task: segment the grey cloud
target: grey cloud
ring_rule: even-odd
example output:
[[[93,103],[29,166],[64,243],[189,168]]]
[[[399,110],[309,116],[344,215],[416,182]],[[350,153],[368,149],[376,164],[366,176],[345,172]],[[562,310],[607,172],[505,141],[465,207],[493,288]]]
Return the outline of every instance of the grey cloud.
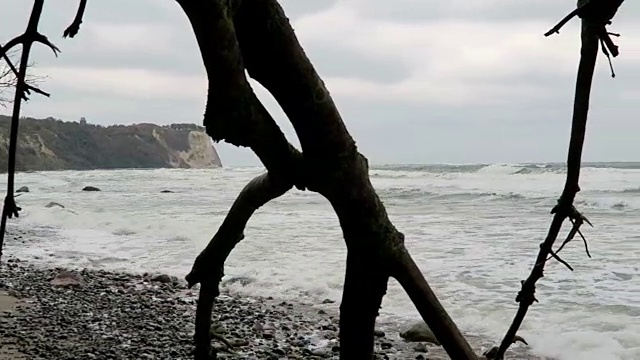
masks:
[[[524,19],[541,18],[554,19],[572,10],[570,4],[551,0],[507,1],[503,2],[487,0],[483,2],[463,0],[441,1],[433,0],[397,0],[392,2],[360,0],[351,0],[362,14],[380,19],[403,22],[423,22],[437,20],[457,18],[458,19],[490,21],[505,20],[511,21]]]
[[[437,105],[426,101],[422,104],[336,97],[335,101],[362,152],[374,163],[563,161],[566,154],[576,68],[546,73],[529,72],[508,78],[487,73],[468,80],[464,85],[482,90],[483,84],[503,86],[529,86],[546,94],[543,99],[522,97],[515,93],[491,104],[467,106]],[[57,60],[45,49],[38,48],[32,59],[43,66],[124,67],[144,68],[184,74],[204,74],[199,53],[187,19],[172,0],[118,0],[89,2],[85,26],[94,22],[123,24],[138,23],[144,24],[159,23],[171,27],[175,40],[174,48],[167,55],[152,55],[143,50],[124,53],[87,52],[88,33],[80,33],[77,39],[61,40],[61,33],[75,13],[76,1],[47,2],[40,29],[64,50]],[[84,115],[91,122],[104,124],[146,122],[165,124],[176,122],[201,123],[205,98],[191,100],[175,99],[164,101],[142,97],[133,98],[109,93],[90,93],[58,85],[53,80],[42,85],[53,94],[51,99],[36,97],[25,108],[25,115],[76,120]],[[622,96],[638,88],[640,72],[635,71],[637,61],[625,56],[625,36],[618,41],[622,55],[613,62],[619,77],[611,80],[604,56],[598,62],[585,156],[587,160],[631,160],[640,150],[637,138],[640,128],[636,118],[638,100]],[[549,0],[473,2],[477,4],[503,4],[463,8],[468,0],[443,1],[409,0],[382,1],[376,0],[352,0],[362,14],[391,22],[424,22],[455,18],[464,21],[523,21],[533,19],[545,19],[552,25],[568,11],[573,4]],[[354,77],[382,83],[393,83],[411,76],[408,70],[390,60],[366,58],[349,49],[340,48],[340,44],[318,44],[311,42],[303,44],[322,76]],[[31,4],[27,1],[0,0],[0,42],[24,30]],[[286,0],[282,4],[290,17],[304,16],[330,8],[337,1]],[[249,150],[218,144],[224,164],[258,164],[257,159]],[[640,12],[639,3],[627,1],[616,18],[613,30],[624,32],[626,26],[635,22]],[[292,130],[274,101],[270,100],[266,104],[295,144]]]
[[[539,20],[548,21],[550,28],[574,8],[576,2],[563,2],[555,0],[508,0],[504,1],[494,0],[475,1],[463,0],[440,1],[436,0],[397,0],[393,1],[375,0],[351,0],[348,2],[356,7],[361,14],[378,19],[397,22],[424,22],[447,19],[459,19],[471,21],[516,21]],[[616,23],[631,23],[632,19],[636,19],[640,11],[640,3],[628,1],[622,5],[621,10],[625,14],[616,17]],[[540,29],[544,31],[549,29]]]
[[[280,0],[279,2],[283,8],[287,16],[291,18],[299,17],[299,16],[316,13],[321,11],[326,10],[338,3],[338,0],[315,0],[311,1],[297,0]]]
[[[111,68],[140,68],[163,71],[179,74],[204,74],[204,68],[196,41],[190,29],[183,26],[175,25],[170,27],[174,37],[172,48],[169,52],[160,54],[151,54],[142,49],[137,49],[130,51],[93,51],[87,49],[86,42],[79,40],[75,43],[65,41],[61,57],[53,62],[49,62],[50,65],[59,66],[85,66]]]
[[[361,151],[374,163],[428,163],[449,162],[454,163],[477,162],[563,161],[566,156],[571,120],[572,98],[568,96],[556,99],[550,104],[493,108],[480,108],[476,107],[458,108],[435,106],[411,106],[396,104],[368,104],[360,107],[353,103],[342,107],[342,114]],[[636,141],[640,125],[635,123],[631,104],[614,108],[593,105],[591,113],[585,158],[590,161],[609,161],[613,159],[633,159],[640,150],[640,144]]]
[[[95,22],[106,22],[118,24],[126,23],[163,22],[175,20],[177,14],[186,20],[179,7],[174,1],[140,0],[133,1],[123,0],[111,0],[109,1],[93,1],[88,3],[83,24]],[[50,37],[51,41],[58,42],[62,37],[63,30],[71,23],[75,15],[78,1],[64,1],[46,2],[44,8],[39,27],[40,31]],[[4,41],[23,32],[28,20],[32,5],[32,1],[0,0],[1,17],[0,32]],[[82,36],[82,26],[81,32],[78,36]]]
[[[323,76],[350,78],[354,78],[376,82],[384,84],[390,84],[402,81],[410,77],[411,73],[409,68],[398,62],[387,59],[377,59],[366,56],[351,49],[337,45],[319,44],[310,42],[305,44],[305,51],[314,64],[319,73]]]

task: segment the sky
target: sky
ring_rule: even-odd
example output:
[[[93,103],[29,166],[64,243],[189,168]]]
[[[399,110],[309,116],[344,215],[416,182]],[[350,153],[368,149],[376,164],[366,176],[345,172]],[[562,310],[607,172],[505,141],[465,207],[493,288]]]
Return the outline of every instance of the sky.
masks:
[[[328,88],[361,152],[374,164],[411,163],[503,163],[564,161],[568,144],[575,78],[579,56],[579,20],[575,19],[556,35],[546,38],[542,35],[575,7],[575,1],[541,0],[280,0],[301,43]],[[24,115],[40,118],[51,117],[72,121],[85,117],[89,123],[106,124],[158,123],[202,123],[206,94],[207,82],[199,51],[188,20],[174,0],[125,0],[89,1],[80,33],[73,39],[62,39],[62,32],[75,16],[77,0],[46,1],[40,28],[62,51],[57,59],[47,48],[39,47],[32,54],[35,73],[49,77],[40,87],[52,94],[51,98],[35,97],[24,107]],[[623,35],[615,40],[622,54],[613,60],[617,76],[612,80],[605,56],[598,61],[584,156],[586,161],[640,161],[640,60],[640,2],[627,0],[621,8],[609,30]],[[26,0],[0,0],[0,43],[24,31],[32,3]],[[258,159],[247,149],[239,149],[227,144],[216,144],[225,166],[259,165]],[[286,117],[267,91],[253,81],[253,87],[294,145],[299,143]]]

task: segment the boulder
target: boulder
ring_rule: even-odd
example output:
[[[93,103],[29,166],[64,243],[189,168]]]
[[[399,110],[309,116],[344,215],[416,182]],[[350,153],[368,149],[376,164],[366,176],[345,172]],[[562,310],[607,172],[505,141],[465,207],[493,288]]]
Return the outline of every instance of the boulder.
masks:
[[[50,202],[44,207],[49,208],[56,207],[56,206],[61,208],[65,208],[66,207],[56,202]]]
[[[169,190],[162,190],[161,193],[173,193],[173,191]]]
[[[437,345],[441,345],[431,330],[428,326],[423,320],[414,324],[405,331],[400,332],[400,337],[408,342],[426,342],[431,343]]]
[[[151,281],[156,282],[168,284],[173,283],[173,279],[169,275],[165,274],[157,274],[159,275],[155,275],[150,278]]]
[[[29,188],[27,186],[23,186],[21,187],[17,190],[14,192],[19,193],[26,193],[30,192]]]
[[[81,190],[84,191],[102,191],[99,188],[91,186],[86,186]]]
[[[80,286],[84,284],[84,280],[80,274],[76,272],[63,270],[58,273],[50,282],[52,285],[57,286],[63,287]]]

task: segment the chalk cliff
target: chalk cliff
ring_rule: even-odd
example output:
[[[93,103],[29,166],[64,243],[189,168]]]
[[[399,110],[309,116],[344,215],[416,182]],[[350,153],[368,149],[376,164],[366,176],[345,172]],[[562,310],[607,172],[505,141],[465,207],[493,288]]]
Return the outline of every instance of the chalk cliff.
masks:
[[[221,162],[211,140],[202,127],[192,124],[174,124],[167,126],[160,126],[152,124],[116,125],[105,127],[87,123],[83,119],[79,122],[66,122],[51,118],[41,120],[29,118],[22,118],[20,124],[16,167],[20,171],[66,170],[141,168],[209,168],[221,166]],[[9,143],[10,117],[0,115],[0,172],[6,172],[6,167]]]

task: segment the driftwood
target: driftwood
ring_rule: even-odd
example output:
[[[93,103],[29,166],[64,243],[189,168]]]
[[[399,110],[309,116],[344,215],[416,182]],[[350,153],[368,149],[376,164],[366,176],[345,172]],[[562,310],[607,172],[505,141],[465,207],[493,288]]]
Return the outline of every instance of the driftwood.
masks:
[[[535,284],[542,277],[545,263],[552,258],[557,260],[573,271],[573,268],[556,254],[578,233],[584,242],[587,254],[590,258],[586,240],[580,231],[580,227],[585,223],[592,224],[572,205],[576,195],[580,190],[579,181],[582,153],[586,130],[591,88],[598,51],[600,41],[603,46],[603,52],[608,56],[607,47],[614,57],[618,55],[617,47],[612,43],[605,26],[609,24],[623,0],[587,0],[579,2],[578,7],[545,35],[548,36],[559,31],[562,26],[570,19],[576,15],[582,18],[581,42],[582,42],[581,54],[576,84],[571,135],[567,163],[567,174],[565,186],[557,205],[551,211],[554,216],[547,235],[544,241],[540,246],[540,250],[532,270],[528,278],[522,282],[522,288],[515,299],[519,304],[519,309],[496,354],[494,359],[501,360],[525,317],[528,309],[536,301],[535,294]],[[569,219],[573,226],[563,243],[556,252],[552,248],[565,219]]]
[[[342,359],[371,359],[373,355],[373,334],[375,321],[390,276],[396,278],[405,289],[450,356],[457,359],[477,359],[476,355],[441,305],[404,246],[404,237],[391,223],[381,202],[370,183],[366,158],[360,154],[325,86],[301,47],[281,7],[275,0],[257,1],[214,1],[178,0],[190,21],[199,45],[209,80],[208,96],[204,124],[212,138],[251,148],[260,157],[268,172],[245,187],[210,244],[198,257],[187,279],[190,286],[201,283],[196,323],[196,359],[208,359],[216,355],[211,353],[209,332],[212,302],[219,293],[218,285],[223,275],[224,262],[232,248],[242,237],[242,230],[256,208],[284,193],[294,185],[317,192],[329,200],[338,216],[348,250],[347,265],[340,319],[340,354]],[[245,76],[245,69],[251,77],[259,82],[275,97],[293,125],[302,147],[301,155],[288,143],[273,120],[259,103]]]

